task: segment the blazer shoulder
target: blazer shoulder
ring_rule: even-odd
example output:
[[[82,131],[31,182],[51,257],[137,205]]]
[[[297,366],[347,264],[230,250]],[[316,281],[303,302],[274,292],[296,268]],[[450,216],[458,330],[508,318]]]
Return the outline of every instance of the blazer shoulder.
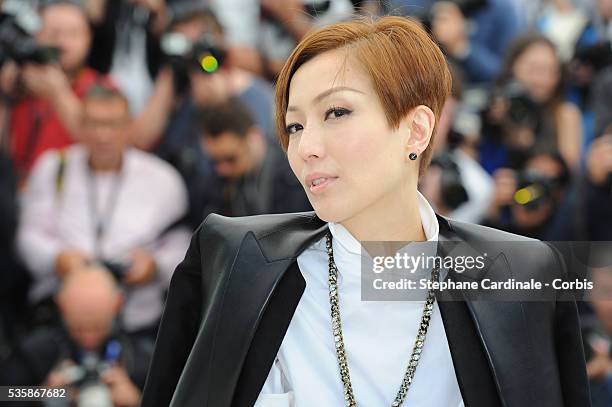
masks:
[[[214,213],[209,214],[197,230],[201,238],[209,239],[211,237],[221,238],[222,240],[239,244],[247,233],[252,232],[257,239],[262,239],[277,232],[284,231],[290,229],[306,229],[321,222],[318,219],[314,211],[301,212],[232,217],[225,216]]]
[[[520,235],[481,225],[456,221],[447,219],[449,226],[458,236],[476,247],[495,249],[503,252],[517,276],[530,277],[536,275],[555,273],[564,276],[566,272],[563,256],[553,244],[533,238]]]
[[[533,243],[542,242],[537,239],[504,231],[490,227],[482,225],[471,223],[462,222],[450,219],[447,220],[452,230],[460,237],[468,241],[475,242],[483,241],[498,242],[531,242]]]

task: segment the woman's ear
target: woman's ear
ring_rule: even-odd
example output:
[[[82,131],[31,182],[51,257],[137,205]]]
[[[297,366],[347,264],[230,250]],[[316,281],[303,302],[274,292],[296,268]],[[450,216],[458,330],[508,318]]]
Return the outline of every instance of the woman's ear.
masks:
[[[415,153],[418,158],[425,150],[430,142],[435,124],[435,116],[432,110],[428,107],[424,105],[419,105],[413,109],[411,117],[411,123],[409,123],[410,135],[407,140],[406,149],[406,157],[409,157],[411,153]]]

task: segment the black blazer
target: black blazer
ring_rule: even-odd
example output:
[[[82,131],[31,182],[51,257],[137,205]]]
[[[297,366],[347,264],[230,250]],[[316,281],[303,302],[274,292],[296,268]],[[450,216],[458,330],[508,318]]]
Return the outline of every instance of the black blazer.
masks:
[[[252,406],[260,393],[305,286],[295,258],[327,232],[327,225],[312,212],[229,218],[211,214],[194,234],[186,256],[173,275],[141,406],[203,407]],[[582,407],[591,405],[576,304],[571,301],[507,302],[473,301],[466,298],[462,301],[438,301],[458,381],[466,407]],[[472,243],[492,241],[530,241],[528,250],[488,253],[489,258],[495,258],[495,273],[487,272],[487,278],[506,278],[510,272],[517,279],[538,278],[550,273],[567,274],[561,256],[547,244],[482,226],[452,221],[438,215],[440,227],[439,241],[450,240]],[[455,279],[483,277],[465,272],[460,275],[449,270]],[[436,295],[443,300],[445,291]]]

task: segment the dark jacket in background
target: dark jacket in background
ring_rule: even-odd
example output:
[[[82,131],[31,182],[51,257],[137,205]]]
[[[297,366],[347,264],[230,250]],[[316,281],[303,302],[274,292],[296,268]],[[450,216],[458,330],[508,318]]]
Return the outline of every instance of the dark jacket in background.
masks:
[[[194,173],[190,175],[184,175],[191,195],[190,204],[190,224],[195,230],[210,213],[217,213],[228,216],[245,216],[276,213],[285,213],[312,210],[311,206],[304,190],[291,169],[284,153],[277,144],[268,141],[268,147],[262,165],[239,180],[231,181],[223,179],[216,175],[208,160],[198,160]],[[231,184],[235,191],[234,199],[229,200],[224,198],[224,191]]]
[[[18,213],[16,183],[16,178],[12,163],[6,151],[0,148],[0,286],[0,358],[2,357],[3,340],[12,338],[17,325],[24,322],[23,317],[26,308],[28,287],[30,280],[29,276],[16,257],[15,248],[15,236],[18,219]]]
[[[584,212],[586,220],[586,225],[588,240],[601,241],[612,241],[612,181],[612,176],[607,177],[610,181],[606,182],[602,185],[595,185],[586,180],[585,183],[585,195],[586,201],[585,208],[589,209]]]
[[[2,219],[0,223],[0,259],[5,260],[12,256],[18,217],[16,184],[16,180],[11,160],[6,151],[0,149],[0,212]],[[0,266],[2,271],[6,263],[3,261]]]
[[[602,70],[594,80],[591,89],[591,100],[590,100],[593,111],[595,124],[594,125],[594,138],[602,135],[608,126],[612,125],[612,66]]]
[[[88,65],[102,73],[109,73],[112,65],[112,61],[115,49],[117,45],[117,24],[121,19],[122,14],[134,7],[130,2],[121,0],[107,0],[103,19],[98,23],[93,25],[93,37],[91,49],[88,59]],[[146,37],[146,47],[147,65],[151,78],[155,78],[162,62],[162,53],[159,44],[160,39],[147,28]],[[166,0],[167,3],[172,3],[177,0]]]
[[[26,386],[41,385],[58,363],[66,359],[70,359],[79,364],[82,356],[80,349],[76,346],[63,326],[44,326],[37,329],[21,340],[19,344],[13,351],[10,357],[0,362],[0,384],[7,385]],[[144,386],[147,370],[153,350],[153,342],[149,339],[142,336],[129,336],[115,330],[100,349],[99,356],[103,360],[108,344],[112,341],[120,346],[119,364],[126,370],[133,383],[142,390]]]

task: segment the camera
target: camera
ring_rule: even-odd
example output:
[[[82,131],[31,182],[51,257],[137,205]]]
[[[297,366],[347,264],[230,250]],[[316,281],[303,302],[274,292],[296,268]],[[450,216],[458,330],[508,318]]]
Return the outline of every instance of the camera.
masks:
[[[173,72],[175,85],[178,93],[183,93],[190,85],[189,74],[194,70],[206,74],[210,74],[219,70],[222,66],[226,57],[226,52],[214,39],[211,33],[206,33],[200,37],[197,41],[192,42],[182,34],[174,32],[168,32],[161,37],[160,46],[165,60],[171,67]]]
[[[21,27],[13,16],[5,14],[0,22],[0,67],[7,61],[11,60],[20,65],[27,63],[46,64],[54,63],[58,61],[60,52],[57,47],[43,46],[39,45],[26,30]]]
[[[90,353],[83,358],[81,365],[76,367],[80,370],[80,377],[77,381],[72,383],[79,385],[79,392],[77,404],[79,406],[104,407],[113,406],[111,395],[107,386],[101,381],[100,376],[110,365],[100,360],[97,355]]]
[[[574,61],[580,64],[590,66],[595,72],[599,72],[604,68],[612,64],[612,44],[608,41],[602,41],[594,44],[586,45],[576,45],[574,56]]]
[[[123,280],[123,278],[131,266],[131,264],[128,264],[106,260],[102,260],[98,263],[105,268],[119,281]]]
[[[169,32],[164,34],[161,40],[161,48],[168,62],[174,67],[186,68],[188,70],[196,69],[206,73],[214,73],[221,67],[225,59],[225,51],[214,39],[212,34],[206,33],[199,38],[196,42],[192,42],[183,35],[175,32]]]
[[[542,115],[542,106],[532,98],[526,88],[516,80],[509,81],[498,90],[497,96],[505,99],[508,103],[508,109],[505,116],[507,121],[511,124],[517,127],[524,127],[532,129],[536,134],[540,126]]]
[[[302,0],[301,2],[304,8],[304,11],[311,19],[320,18],[326,13],[333,9],[332,0]],[[281,29],[283,23],[276,20],[273,16],[268,13],[266,9],[262,7],[261,10],[261,18],[266,21],[270,23],[274,24]]]
[[[443,153],[433,157],[430,165],[440,167],[442,170],[440,190],[441,200],[445,207],[453,210],[457,208],[462,204],[468,201],[469,197],[462,181],[460,172],[457,164],[450,153]]]
[[[122,346],[117,340],[112,340],[107,343],[105,356],[102,360],[97,353],[91,351],[85,352],[79,365],[68,366],[63,369],[63,373],[69,378],[72,386],[78,387],[79,391],[76,403],[77,407],[114,407],[109,387],[101,381],[100,375],[110,367],[112,363],[117,361],[122,351]]]
[[[513,197],[514,202],[522,206],[528,210],[534,210],[538,208],[540,204],[551,199],[554,189],[559,185],[559,181],[555,179],[552,179],[537,172],[528,170],[518,173],[518,187]]]
[[[482,120],[480,114],[473,111],[469,108],[463,105],[458,105],[454,112],[450,128],[449,127],[447,138],[447,144],[450,151],[466,143],[475,143],[480,136],[482,125]]]

